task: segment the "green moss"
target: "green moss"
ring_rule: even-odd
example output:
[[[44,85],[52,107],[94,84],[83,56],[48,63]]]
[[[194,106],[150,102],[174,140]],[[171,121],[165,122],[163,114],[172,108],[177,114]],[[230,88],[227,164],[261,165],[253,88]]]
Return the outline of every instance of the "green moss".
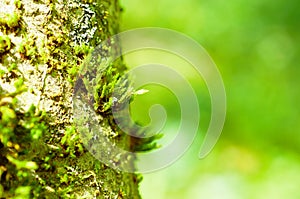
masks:
[[[21,0],[14,0],[14,5],[15,5],[17,9],[21,9],[22,8],[22,4]]]
[[[18,26],[20,21],[20,15],[16,12],[12,12],[14,13],[5,13],[4,16],[1,16],[0,21],[0,25],[7,26],[9,28],[14,28]]]
[[[31,63],[36,63],[39,61],[37,60],[40,56],[40,55],[37,48],[35,41],[36,39],[32,36],[26,36],[22,41],[18,49],[18,51],[23,59],[27,59],[30,60]]]
[[[102,73],[104,73],[97,81],[97,85],[95,86],[94,95],[94,99],[95,103],[94,104],[94,108],[97,112],[102,113],[106,112],[111,109],[112,103],[112,95],[115,87],[118,81],[120,76],[116,68],[112,67],[112,64],[111,66],[106,68]]]
[[[73,158],[76,158],[76,153],[82,153],[83,151],[83,147],[81,142],[79,133],[75,130],[75,127],[67,127],[63,137],[62,137],[60,142],[63,147],[65,149],[63,152],[64,154]]]
[[[86,194],[90,194],[88,198],[118,197],[123,198],[139,198],[137,192],[137,184],[140,178],[132,174],[115,171],[97,160],[83,148],[79,133],[72,125],[71,119],[62,121],[54,115],[50,116],[52,110],[46,115],[37,111],[33,105],[30,110],[19,110],[16,97],[26,90],[23,79],[18,79],[15,84],[16,92],[2,94],[0,98],[0,107],[1,117],[0,125],[1,131],[0,164],[6,163],[0,166],[0,173],[1,179],[5,179],[0,186],[0,197],[8,198],[13,197],[26,198],[81,198]],[[16,46],[16,50],[21,56],[21,62],[29,60],[32,65],[47,64],[47,73],[57,80],[68,80],[72,85],[75,81],[80,67],[87,56],[99,43],[118,31],[119,7],[111,1],[93,0],[76,1],[71,5],[80,5],[70,8],[68,4],[62,9],[62,5],[57,6],[57,1],[48,0],[46,4],[50,7],[50,12],[46,19],[44,26],[39,29],[47,37],[37,47],[37,38],[31,35],[22,34],[22,43]],[[143,140],[132,140],[120,132],[113,120],[111,112],[113,90],[126,67],[119,60],[106,68],[97,80],[97,85],[93,94],[95,99],[95,110],[104,118],[101,124],[107,132],[112,131],[118,136],[113,137],[113,142],[122,145],[123,149],[146,150],[151,144],[138,148],[147,142]],[[17,13],[22,11],[22,4],[20,0],[15,0],[16,11],[14,16],[6,16],[5,21],[2,17],[1,30],[5,28],[10,31],[14,31],[18,35],[16,31],[22,24],[21,18]],[[55,108],[66,107],[60,110],[65,111],[70,107],[65,98],[60,98],[66,101],[54,101]],[[84,23],[74,24],[88,16],[88,12],[94,12],[87,30]],[[6,71],[2,71],[2,74],[8,73],[12,74],[17,68],[18,64],[8,62]],[[131,97],[132,91],[128,88],[129,83],[124,83],[124,98],[120,101]],[[62,81],[60,86],[69,92],[70,84]],[[4,45],[5,53],[13,47]],[[77,37],[71,37],[72,31]],[[86,32],[92,33],[85,37]],[[52,95],[50,92],[49,96],[50,100]],[[48,94],[42,94],[44,98]],[[96,27],[95,32],[91,31]],[[87,185],[82,188],[82,184]]]
[[[73,85],[76,80],[78,73],[79,69],[80,71],[81,64],[86,57],[93,49],[92,47],[85,45],[75,45],[74,47],[70,49],[71,54],[67,54],[68,59],[70,63],[68,65],[66,68],[68,76],[68,81]],[[77,60],[74,59],[74,55],[75,56]]]
[[[0,54],[2,54],[8,52],[11,48],[11,40],[8,36],[4,35],[3,35],[1,36],[0,37]]]
[[[9,198],[13,197],[16,198],[31,198],[35,190],[39,188],[39,184],[34,179],[34,170],[38,170],[38,164],[34,162],[29,150],[30,149],[38,150],[39,140],[44,132],[46,131],[46,126],[43,121],[43,115],[36,111],[35,107],[31,106],[28,111],[23,111],[18,108],[18,99],[15,97],[24,92],[24,85],[22,79],[18,79],[15,83],[16,92],[12,93],[0,93],[0,151],[1,149],[0,158],[0,166],[1,186],[0,197]]]

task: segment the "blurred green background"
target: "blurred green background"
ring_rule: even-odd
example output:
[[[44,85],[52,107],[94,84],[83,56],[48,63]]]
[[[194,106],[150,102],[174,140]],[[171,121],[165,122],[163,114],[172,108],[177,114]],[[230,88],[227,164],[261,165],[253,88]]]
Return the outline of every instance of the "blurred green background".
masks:
[[[200,134],[196,139],[194,144],[182,158],[171,166],[159,171],[144,175],[144,179],[141,185],[141,193],[144,199],[163,199],[167,198],[180,199],[204,198],[209,199],[280,199],[284,198],[293,199],[300,199],[300,121],[300,88],[300,52],[300,2],[296,0],[281,1],[261,0],[244,1],[240,0],[227,1],[223,0],[187,0],[183,1],[175,0],[120,0],[124,9],[122,23],[122,30],[149,26],[169,28],[184,33],[198,42],[205,48],[217,65],[223,78],[227,94],[227,118],[220,140],[209,156],[201,160],[197,157],[202,140],[203,133],[206,129],[210,119],[210,106],[209,95],[201,77],[194,76],[192,71],[185,70],[184,64],[174,58],[168,58],[168,64],[173,64],[181,69],[197,91],[201,109]],[[133,117],[143,123],[149,122],[148,109],[153,103],[160,103],[165,107],[169,115],[167,124],[163,130],[165,135],[160,142],[163,146],[176,132],[180,115],[176,98],[166,89],[148,85],[150,92],[137,98],[132,105]],[[147,55],[134,56],[125,58],[130,66],[149,61]],[[157,60],[161,62],[164,56],[159,55]]]

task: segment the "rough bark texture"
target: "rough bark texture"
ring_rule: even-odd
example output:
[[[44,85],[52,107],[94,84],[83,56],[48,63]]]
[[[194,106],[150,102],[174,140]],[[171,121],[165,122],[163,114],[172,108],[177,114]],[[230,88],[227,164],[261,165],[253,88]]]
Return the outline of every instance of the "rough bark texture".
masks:
[[[74,84],[79,67],[88,53],[103,40],[118,32],[119,17],[121,10],[117,0],[13,0],[9,1],[0,0],[0,124],[0,198],[139,198],[138,185],[140,177],[135,174],[126,173],[113,170],[95,159],[82,145],[79,134],[73,124],[72,99]],[[111,123],[111,117],[107,111],[101,109],[105,104],[98,102],[98,112],[102,117],[102,127],[113,134],[110,139],[126,148],[131,146],[130,139],[113,127]],[[116,73],[122,73],[126,67],[119,61],[114,67]],[[108,100],[108,95],[99,100]]]

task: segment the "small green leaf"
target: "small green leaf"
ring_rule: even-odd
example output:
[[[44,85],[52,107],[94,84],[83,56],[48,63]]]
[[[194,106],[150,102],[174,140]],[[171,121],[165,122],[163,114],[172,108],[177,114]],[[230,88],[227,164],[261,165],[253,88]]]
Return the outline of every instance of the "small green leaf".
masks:
[[[136,93],[133,94],[140,95],[141,95],[149,92],[150,91],[145,89],[141,89],[134,92]]]

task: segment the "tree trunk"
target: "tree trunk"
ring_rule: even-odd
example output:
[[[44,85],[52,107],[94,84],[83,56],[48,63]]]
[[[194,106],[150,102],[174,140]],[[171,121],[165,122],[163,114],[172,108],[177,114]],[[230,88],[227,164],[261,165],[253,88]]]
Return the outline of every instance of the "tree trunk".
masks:
[[[0,7],[0,119],[0,198],[136,198],[140,198],[138,188],[140,177],[134,174],[116,171],[97,160],[83,147],[80,137],[73,123],[72,98],[74,85],[79,68],[88,53],[102,41],[117,33],[119,29],[119,18],[121,10],[117,0],[0,0]],[[102,112],[98,110],[98,114],[103,115],[103,127],[112,132],[110,112]],[[115,130],[118,135],[114,140],[126,148],[131,146],[129,138]],[[117,63],[116,72],[121,73],[126,69],[122,63]]]

